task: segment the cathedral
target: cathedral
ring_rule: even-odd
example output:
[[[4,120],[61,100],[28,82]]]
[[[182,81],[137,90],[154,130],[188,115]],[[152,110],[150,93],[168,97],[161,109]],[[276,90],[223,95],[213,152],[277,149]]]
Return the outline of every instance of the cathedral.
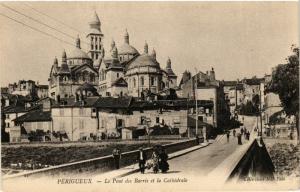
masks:
[[[162,68],[156,58],[156,53],[154,49],[149,53],[147,41],[145,42],[143,54],[141,53],[130,44],[128,31],[126,30],[124,36],[124,41],[122,45],[118,47],[114,41],[111,44],[109,51],[105,51],[102,43],[104,35],[101,30],[101,23],[96,11],[92,20],[89,24],[90,28],[86,37],[89,45],[87,53],[81,49],[81,43],[79,37],[76,40],[76,47],[69,53],[63,52],[60,66],[56,57],[50,71],[49,84],[49,96],[52,98],[66,98],[84,94],[88,96],[92,96],[99,95],[103,97],[121,97],[123,96],[144,97],[150,94],[158,94],[167,89],[177,87],[177,77],[172,69],[170,57],[166,63],[166,67]]]

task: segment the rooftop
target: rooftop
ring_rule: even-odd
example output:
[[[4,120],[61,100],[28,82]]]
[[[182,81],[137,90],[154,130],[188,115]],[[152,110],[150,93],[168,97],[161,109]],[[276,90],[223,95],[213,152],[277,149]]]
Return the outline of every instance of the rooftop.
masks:
[[[30,122],[45,121],[49,121],[53,120],[51,118],[51,112],[49,111],[44,111],[41,109],[37,109],[39,110],[34,110],[27,113],[13,120],[14,121],[17,123],[26,122]]]

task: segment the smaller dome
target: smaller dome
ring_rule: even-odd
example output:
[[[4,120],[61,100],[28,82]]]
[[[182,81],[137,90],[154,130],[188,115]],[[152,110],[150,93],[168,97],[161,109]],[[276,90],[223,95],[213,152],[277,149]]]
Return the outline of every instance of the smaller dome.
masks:
[[[81,49],[77,47],[72,51],[71,51],[68,57],[68,59],[91,59],[88,55],[88,54],[81,50]]]
[[[123,45],[119,47],[118,52],[119,50],[119,55],[125,55],[129,54],[132,55],[139,54],[137,50],[132,46],[126,43],[123,44]]]

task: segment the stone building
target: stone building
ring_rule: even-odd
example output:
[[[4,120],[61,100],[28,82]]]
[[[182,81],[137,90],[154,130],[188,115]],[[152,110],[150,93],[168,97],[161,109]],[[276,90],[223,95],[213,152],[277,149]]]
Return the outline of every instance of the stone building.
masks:
[[[195,105],[194,101],[189,101],[189,105],[186,100],[160,101],[138,101],[131,97],[120,97],[116,98],[110,97],[93,97],[83,97],[78,100],[75,98],[67,98],[61,99],[60,103],[54,104],[51,109],[53,125],[53,132],[65,133],[67,139],[72,141],[83,140],[90,140],[108,138],[115,138],[130,139],[134,137],[133,132],[140,130],[144,130],[150,127],[157,126],[166,126],[170,128],[175,128],[179,130],[179,136],[183,135],[187,136],[186,132],[189,131],[187,123],[188,115],[188,110],[193,109]],[[198,106],[204,110],[199,116],[205,116],[204,121],[206,121],[206,115],[211,116],[213,104],[211,101],[199,101]],[[211,111],[207,113],[204,111]],[[189,106],[187,110],[187,105]]]
[[[223,127],[223,123],[227,121],[230,115],[228,117],[229,109],[227,103],[225,99],[225,93],[224,95],[223,85],[220,81],[216,80],[215,75],[214,69],[212,67],[211,71],[204,73],[200,71],[196,75],[192,76],[190,72],[186,71],[183,74],[180,84],[180,88],[178,91],[181,97],[190,99],[195,100],[195,99],[200,100],[209,100],[213,102],[212,125],[215,127]]]
[[[87,35],[88,49],[87,53],[81,49],[80,39],[77,37],[75,49],[69,53],[63,52],[61,64],[59,66],[56,57],[50,71],[49,84],[49,96],[53,98],[65,98],[74,96],[78,87],[84,83],[88,83],[97,88],[99,94],[104,97],[108,96],[118,97],[128,95],[138,97],[152,93],[156,94],[163,90],[176,87],[177,83],[177,76],[172,70],[170,57],[167,61],[166,68],[162,69],[156,58],[156,52],[148,53],[148,45],[146,42],[144,48],[144,53],[140,54],[130,43],[129,38],[129,34],[127,30],[124,35],[124,42],[118,49],[114,41],[111,44],[110,50],[105,53],[103,45],[103,39],[104,35],[101,30],[101,23],[97,14],[95,13],[93,18],[89,25],[89,30]]]

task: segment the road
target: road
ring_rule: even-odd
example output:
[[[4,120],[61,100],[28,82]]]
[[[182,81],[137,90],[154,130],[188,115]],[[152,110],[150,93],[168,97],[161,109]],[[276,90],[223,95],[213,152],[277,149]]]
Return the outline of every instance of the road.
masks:
[[[168,175],[169,176],[191,175],[204,176],[210,173],[214,169],[235,151],[242,146],[237,144],[237,138],[232,136],[232,132],[230,136],[229,142],[228,142],[225,134],[219,138],[212,144],[206,147],[176,158],[169,160],[170,168]],[[256,118],[252,117],[245,117],[244,121],[244,125],[251,133],[253,127],[256,123]],[[151,170],[147,170],[144,175],[145,176],[156,175]],[[139,175],[139,177],[144,177],[139,173],[137,173],[131,176],[135,177],[135,176]],[[249,142],[243,138],[242,143]],[[239,131],[237,128],[237,132]]]

